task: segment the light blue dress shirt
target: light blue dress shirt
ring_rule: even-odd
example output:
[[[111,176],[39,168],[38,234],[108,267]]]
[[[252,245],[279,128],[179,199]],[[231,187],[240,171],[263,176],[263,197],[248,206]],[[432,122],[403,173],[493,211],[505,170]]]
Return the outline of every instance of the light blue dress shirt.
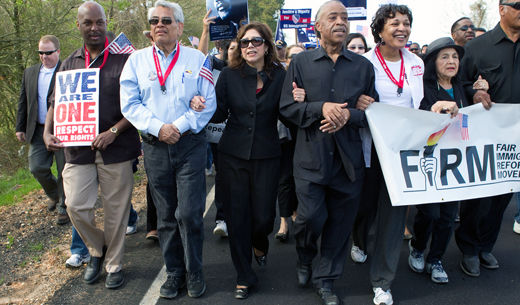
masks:
[[[206,79],[199,76],[199,71],[203,64],[205,57],[200,51],[190,48],[181,46],[167,57],[158,47],[152,46],[133,53],[126,62],[120,77],[120,89],[121,111],[124,117],[128,119],[137,129],[157,137],[163,124],[173,124],[177,127],[181,134],[189,130],[194,133],[199,133],[207,124],[216,110],[216,98],[213,84]],[[162,92],[157,75],[152,48],[157,51],[162,73],[164,75],[176,52],[180,52],[177,62],[166,80],[166,95]],[[203,96],[206,100],[205,109],[199,113],[190,108],[190,100],[197,95]]]

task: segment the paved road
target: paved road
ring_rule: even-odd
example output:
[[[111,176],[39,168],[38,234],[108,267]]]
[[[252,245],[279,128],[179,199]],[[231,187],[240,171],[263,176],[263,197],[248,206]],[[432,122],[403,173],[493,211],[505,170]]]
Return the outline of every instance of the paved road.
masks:
[[[48,304],[159,304],[211,304],[265,304],[302,305],[319,304],[319,300],[313,289],[300,289],[296,287],[294,239],[286,244],[281,244],[272,238],[268,265],[260,270],[254,261],[260,283],[247,300],[241,301],[233,299],[233,288],[235,284],[235,273],[232,266],[226,239],[221,239],[212,235],[214,223],[215,207],[211,206],[205,218],[204,270],[208,287],[206,293],[199,299],[188,298],[185,291],[174,300],[156,299],[158,289],[149,289],[163,266],[162,259],[158,245],[144,239],[145,231],[145,213],[140,214],[139,233],[127,237],[124,264],[124,270],[127,280],[125,286],[118,290],[109,290],[104,288],[104,277],[95,285],[85,285],[80,277],[71,280],[54,295]],[[396,305],[481,304],[520,304],[520,236],[512,232],[512,219],[516,205],[511,203],[506,213],[501,233],[494,252],[500,263],[500,269],[493,271],[482,269],[480,278],[471,278],[463,274],[458,266],[460,254],[453,240],[446,254],[444,266],[449,275],[450,283],[443,286],[432,283],[426,275],[412,273],[407,264],[408,251],[406,242],[402,243],[402,253],[397,276],[392,289]],[[356,265],[347,257],[344,275],[335,285],[345,305],[372,304],[372,294],[368,276],[368,264]],[[208,178],[208,193],[214,181]]]

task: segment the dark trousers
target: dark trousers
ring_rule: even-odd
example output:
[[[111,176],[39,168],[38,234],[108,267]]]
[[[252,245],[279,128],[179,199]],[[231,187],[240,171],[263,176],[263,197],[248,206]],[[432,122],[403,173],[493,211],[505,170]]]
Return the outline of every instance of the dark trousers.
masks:
[[[215,221],[221,220],[225,220],[224,212],[223,195],[224,190],[222,178],[222,174],[219,171],[219,162],[218,156],[219,154],[217,148],[218,144],[214,143],[210,143],[210,145],[213,157],[213,162],[215,166],[215,196],[214,200],[215,206],[217,211],[216,212]]]
[[[279,211],[280,217],[290,217],[297,208],[298,203],[295,190],[295,186],[293,174],[293,158],[295,147],[295,141],[288,141],[281,144],[282,153],[281,157],[280,172],[280,176],[278,188],[278,201]]]
[[[353,226],[352,233],[353,243],[365,252],[368,250],[367,246],[367,242],[369,231],[374,222],[376,215],[379,197],[379,186],[384,182],[382,173],[375,149],[372,147],[371,162],[371,168],[365,168],[365,175],[361,195],[361,199],[358,212]]]
[[[42,187],[47,196],[51,199],[57,202],[57,209],[59,214],[66,214],[65,197],[63,187],[62,173],[65,163],[64,151],[62,149],[56,152],[48,151],[43,140],[43,133],[44,129],[43,125],[37,124],[36,128],[29,147],[28,158],[30,171]],[[53,157],[56,161],[57,169],[57,178],[52,174],[51,169],[53,162]]]
[[[503,217],[504,212],[512,198],[512,194],[501,195],[464,201],[461,203],[460,212],[460,224],[455,233],[455,238],[458,246],[463,254],[475,256],[482,252],[491,252],[498,237]]]
[[[151,192],[149,183],[147,183],[146,190],[147,210],[147,232],[149,232],[153,230],[157,230],[157,212],[153,199]]]
[[[267,254],[269,247],[268,235],[272,232],[276,213],[276,194],[279,176],[279,158],[252,160],[243,160],[221,152],[219,158],[220,166],[219,170],[222,174],[225,190],[224,209],[228,231],[229,243],[232,260],[237,273],[237,285],[252,286],[256,284],[258,280],[251,266],[252,258],[252,247]]]
[[[167,273],[176,276],[183,276],[186,271],[191,272],[202,271],[203,221],[203,214],[205,206],[205,175],[206,145],[204,133],[183,135],[175,145],[169,145],[159,141],[152,143],[143,143],[144,155],[144,162],[152,197],[157,210],[157,225],[160,245]]]
[[[295,177],[296,192],[298,200],[297,216],[293,227],[298,257],[300,264],[310,265],[318,252],[317,240],[321,235],[320,256],[318,264],[313,267],[313,281],[317,287],[322,287],[340,277],[343,272],[344,264],[348,250],[348,240],[358,208],[362,183],[362,178],[352,183],[348,178],[345,171],[339,162],[338,171],[333,175],[328,184],[323,185]]]
[[[454,226],[454,222],[458,209],[458,202],[450,202],[446,203],[440,203],[420,205],[417,206],[418,211],[415,217],[413,229],[414,229],[414,238],[412,241],[412,246],[420,251],[424,251],[431,236],[430,248],[426,260],[427,263],[431,263],[442,260],[442,258],[447,248],[453,232]]]
[[[389,289],[394,279],[398,265],[401,248],[403,241],[403,236],[406,219],[406,214],[408,206],[392,206],[384,180],[379,187],[379,196],[376,216],[374,221],[375,231],[375,236],[373,242],[373,247],[370,247],[369,253],[372,258],[369,271],[371,283],[373,287],[379,287],[385,290]],[[376,187],[373,191],[377,191]]]

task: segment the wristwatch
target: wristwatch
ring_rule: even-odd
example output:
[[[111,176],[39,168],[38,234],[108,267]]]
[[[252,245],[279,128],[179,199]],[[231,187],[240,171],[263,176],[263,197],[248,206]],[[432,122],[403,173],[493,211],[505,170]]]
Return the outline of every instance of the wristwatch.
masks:
[[[119,135],[119,132],[117,127],[112,127],[111,129],[110,127],[110,132],[116,135],[116,136]]]

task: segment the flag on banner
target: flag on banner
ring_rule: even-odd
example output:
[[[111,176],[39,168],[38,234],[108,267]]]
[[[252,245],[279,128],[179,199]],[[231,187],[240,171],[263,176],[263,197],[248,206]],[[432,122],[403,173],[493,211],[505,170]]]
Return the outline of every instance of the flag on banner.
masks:
[[[130,41],[126,36],[124,33],[120,33],[110,44],[108,47],[111,54],[129,54],[134,53],[135,49]]]
[[[213,85],[214,85],[213,77],[211,60],[209,56],[207,55],[201,68],[199,72],[199,77],[205,78],[207,80]]]

